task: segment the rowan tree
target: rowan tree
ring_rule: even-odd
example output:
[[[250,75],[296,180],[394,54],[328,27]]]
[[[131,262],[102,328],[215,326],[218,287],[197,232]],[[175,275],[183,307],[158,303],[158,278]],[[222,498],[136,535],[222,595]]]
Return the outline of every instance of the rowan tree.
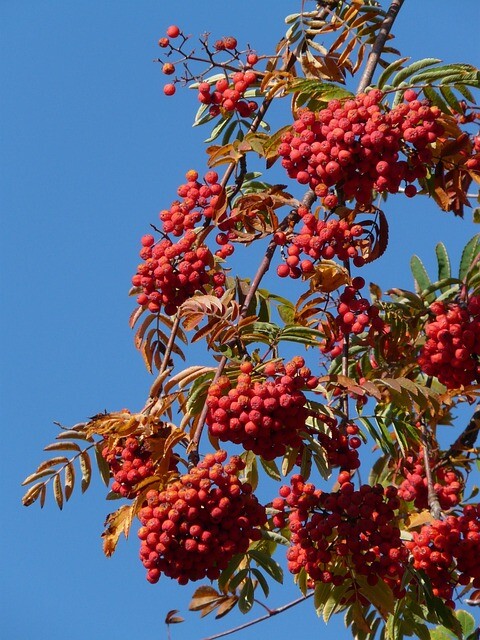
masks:
[[[458,269],[452,268],[446,244],[436,245],[438,272],[432,279],[418,256],[411,258],[412,291],[397,287],[384,291],[361,275],[366,264],[381,264],[389,242],[389,217],[397,206],[408,207],[411,198],[430,198],[455,226],[472,204],[474,184],[480,182],[480,136],[475,129],[479,117],[474,95],[480,84],[479,70],[467,63],[445,64],[435,58],[412,60],[392,47],[394,21],[404,2],[395,0],[387,7],[373,0],[315,2],[286,18],[287,31],[274,52],[265,53],[238,42],[235,36],[193,38],[173,24],[160,34],[158,63],[166,79],[164,94],[174,101],[186,86],[195,92],[199,105],[193,123],[208,130],[204,167],[185,167],[185,181],[167,195],[158,219],[139,241],[140,262],[132,274],[133,311],[130,320],[137,347],[154,379],[142,409],[100,413],[84,423],[60,430],[56,442],[45,448],[55,454],[28,477],[24,504],[45,503],[49,484],[60,509],[73,493],[78,462],[85,492],[95,463],[109,491],[108,498],[123,501],[108,517],[103,537],[105,555],[112,555],[121,536],[136,528],[140,558],[150,583],[172,578],[182,585],[203,580],[193,593],[190,609],[221,618],[235,607],[247,614],[258,600],[269,597],[269,581],[282,582],[284,567],[300,590],[298,599],[246,623],[252,625],[309,598],[324,622],[341,613],[353,638],[477,638],[472,615],[457,610],[461,602],[480,603],[480,509],[474,484],[479,455],[475,446],[480,420],[477,400],[480,389],[480,236],[474,235],[464,248]],[[243,250],[249,270],[259,256],[254,274],[241,272],[230,256]],[[188,346],[196,342],[205,346],[205,362],[189,362]],[[268,117],[274,108],[282,114],[283,127],[272,131]],[[469,424],[458,424],[457,409],[470,404]],[[453,441],[445,446],[442,428],[455,424]],[[182,620],[173,609],[166,618],[167,626]],[[372,445],[376,456],[373,465],[363,462]]]

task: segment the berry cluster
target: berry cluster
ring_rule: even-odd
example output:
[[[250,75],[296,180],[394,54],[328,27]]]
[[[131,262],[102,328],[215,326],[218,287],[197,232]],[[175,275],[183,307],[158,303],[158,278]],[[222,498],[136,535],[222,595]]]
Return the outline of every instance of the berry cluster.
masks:
[[[192,169],[185,174],[187,182],[178,187],[177,193],[183,201],[174,201],[169,208],[161,211],[159,217],[163,224],[163,231],[179,238],[185,230],[193,229],[203,216],[209,219],[213,217],[217,203],[223,190],[218,181],[218,174],[214,171],[208,171],[204,177],[205,184],[198,182],[198,173]]]
[[[209,111],[210,115],[214,117],[220,114],[222,110],[225,112],[232,112],[237,111],[241,117],[248,117],[256,111],[258,107],[256,102],[242,99],[245,93],[251,86],[257,82],[257,74],[252,70],[234,72],[231,78],[223,78],[217,81],[213,87],[207,82],[201,82],[198,87],[198,98],[201,103],[207,105],[211,105]]]
[[[355,266],[360,267],[364,265],[365,261],[356,240],[363,234],[363,226],[338,219],[321,220],[304,208],[299,206],[298,212],[301,216],[303,225],[287,250],[288,257],[285,262],[277,267],[277,274],[281,277],[289,276],[295,278],[312,273],[315,268],[315,262],[322,259],[332,259],[336,257],[343,261],[352,259]],[[275,235],[276,244],[286,244],[287,240],[285,233]],[[301,259],[302,252],[308,257]]]
[[[399,471],[404,478],[398,489],[398,496],[407,502],[413,501],[416,508],[420,510],[428,508],[428,484],[425,472],[423,453],[421,451],[417,456],[412,455],[402,458],[399,464]],[[463,479],[460,473],[452,468],[441,466],[435,468],[435,458],[432,457],[431,462],[435,491],[441,508],[445,511],[459,504],[463,487]]]
[[[427,338],[418,359],[421,370],[428,375],[436,376],[440,382],[450,389],[469,384],[476,380],[480,379],[480,296],[471,296],[466,305],[442,302],[437,301],[430,306],[430,310],[435,316],[434,320],[426,323],[425,330]]]
[[[287,553],[288,569],[296,575],[303,568],[312,580],[340,585],[347,579],[352,579],[352,573],[366,576],[369,584],[374,585],[381,579],[390,585],[398,598],[403,594],[400,584],[408,554],[400,538],[400,530],[395,524],[395,511],[399,506],[396,487],[388,487],[363,485],[356,491],[349,479],[349,474],[343,474],[345,478],[338,493],[327,493],[315,488],[313,484],[304,482],[302,476],[296,475],[291,478],[291,487],[283,486],[280,490],[281,498],[274,499],[272,506],[280,512],[274,517],[277,524],[287,523],[291,533],[291,546]]]
[[[138,515],[142,525],[138,533],[141,542],[140,557],[147,572],[147,581],[156,583],[162,573],[182,584],[207,577],[212,580],[217,579],[235,554],[245,553],[251,541],[260,539],[261,533],[258,528],[266,522],[265,508],[258,503],[250,485],[239,480],[238,473],[246,465],[237,457],[233,457],[227,465],[222,465],[227,456],[226,452],[219,451],[214,454],[207,455],[204,460],[162,491],[150,490],[147,494],[145,503]]]
[[[383,320],[379,315],[379,308],[371,303],[365,298],[358,295],[358,292],[365,286],[365,280],[361,277],[353,278],[350,286],[345,287],[344,291],[340,294],[337,309],[338,314],[335,319],[337,325],[341,333],[344,335],[351,333],[358,334],[362,333],[370,327],[370,333],[385,331],[385,324]]]
[[[131,436],[111,447],[107,445],[102,449],[102,456],[109,465],[114,481],[111,487],[112,491],[119,494],[123,497],[130,498],[135,497],[137,494],[135,487],[140,481],[152,475],[154,470],[154,465],[151,459],[151,451],[137,437]]]
[[[301,111],[293,126],[293,131],[284,132],[278,151],[288,175],[302,184],[309,184],[324,201],[325,206],[329,208],[337,204],[329,188],[340,185],[347,200],[354,198],[360,204],[370,204],[373,200],[372,189],[381,192],[398,193],[402,181],[406,182],[405,194],[410,197],[416,194],[417,188],[411,183],[426,176],[426,167],[432,160],[431,145],[444,130],[438,119],[441,111],[435,106],[429,106],[428,101],[418,101],[415,91],[407,90],[404,95],[406,101],[386,112],[380,104],[384,94],[378,90],[373,90],[366,94],[361,94],[342,103],[338,100],[331,100],[326,108],[316,113],[308,110]],[[406,160],[399,160],[400,150],[406,155]]]
[[[343,470],[348,471],[359,468],[360,462],[357,449],[361,446],[361,440],[358,436],[359,430],[358,426],[354,424],[348,424],[340,429],[335,420],[325,420],[328,427],[328,432],[318,434],[318,439],[326,453],[328,463],[330,467],[338,467]]]
[[[241,365],[242,373],[238,376],[236,384],[223,375],[215,384],[210,385],[206,402],[208,409],[206,420],[211,435],[221,440],[241,444],[244,448],[268,460],[284,455],[288,446],[299,447],[301,443],[300,432],[305,429],[305,423],[310,411],[305,406],[306,398],[301,388],[314,388],[317,384],[317,378],[312,376],[302,357],[296,357],[284,366],[273,363],[266,364],[263,377],[250,376],[254,367],[248,361]]]
[[[214,291],[216,295],[220,296],[224,293],[223,285],[225,278],[224,273],[216,272],[211,268],[214,258],[206,245],[195,247],[197,236],[194,230],[188,230],[178,243],[173,243],[169,238],[165,238],[156,244],[153,235],[145,235],[142,239],[143,248],[140,254],[145,261],[137,267],[137,272],[132,279],[132,284],[136,287],[141,287],[143,291],[137,297],[138,305],[147,306],[151,312],[156,313],[163,307],[166,315],[173,315],[181,304],[198,290],[203,291],[205,285],[210,284],[215,287]]]
[[[214,47],[216,51],[232,50],[236,49],[238,43],[236,38],[232,36],[227,36],[219,40],[214,43]]]
[[[437,520],[422,527],[419,533],[413,533],[413,540],[405,543],[412,555],[414,568],[424,570],[432,582],[433,594],[445,600],[447,605],[454,609],[455,605],[452,598],[454,588],[458,585],[464,586],[471,583],[472,588],[480,589],[480,557],[478,551],[480,547],[480,505],[466,505],[461,516],[450,515],[443,521]]]

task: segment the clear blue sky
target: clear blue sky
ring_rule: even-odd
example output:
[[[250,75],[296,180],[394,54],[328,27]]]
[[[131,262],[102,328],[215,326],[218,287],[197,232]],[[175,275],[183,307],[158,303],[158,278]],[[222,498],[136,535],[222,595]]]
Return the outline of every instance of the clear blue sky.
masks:
[[[284,30],[283,16],[297,10],[301,1],[255,2],[144,2],[3,0],[0,4],[0,42],[1,102],[2,328],[4,337],[1,391],[3,444],[0,476],[3,498],[0,540],[2,552],[2,607],[0,622],[3,637],[14,640],[114,637],[125,640],[145,635],[165,639],[164,615],[169,609],[180,608],[188,621],[172,629],[173,640],[197,640],[240,621],[234,614],[217,623],[186,611],[193,587],[180,589],[164,577],[156,587],[145,582],[135,534],[109,561],[103,556],[99,537],[106,514],[116,506],[104,501],[104,490],[97,480],[83,498],[77,491],[61,513],[49,499],[44,510],[21,507],[21,480],[48,456],[41,449],[57,435],[53,420],[71,425],[105,409],[141,408],[151,382],[134,347],[127,321],[134,304],[126,295],[137,263],[138,241],[162,208],[170,204],[187,168],[206,168],[201,143],[207,131],[189,129],[197,103],[193,91],[166,98],[162,94],[163,77],[152,59],[158,55],[157,41],[169,24],[178,24],[188,33],[212,32],[214,38],[235,34],[242,47],[247,43],[260,52],[269,52]],[[430,265],[435,243],[444,239],[454,258],[475,230],[468,212],[464,222],[437,211],[423,199],[411,202],[399,197],[390,201],[387,210],[391,225],[391,246],[385,257],[367,275],[384,286],[412,286],[406,265],[412,252],[420,253]],[[398,48],[415,59],[433,55],[446,61],[479,63],[477,0],[465,0],[460,4],[428,0],[406,3],[396,26]],[[293,611],[236,636],[246,640],[265,633],[280,638],[298,637],[300,620],[302,636],[345,637],[341,617],[326,630],[308,603]],[[297,596],[291,586],[275,590],[271,603],[275,607]]]

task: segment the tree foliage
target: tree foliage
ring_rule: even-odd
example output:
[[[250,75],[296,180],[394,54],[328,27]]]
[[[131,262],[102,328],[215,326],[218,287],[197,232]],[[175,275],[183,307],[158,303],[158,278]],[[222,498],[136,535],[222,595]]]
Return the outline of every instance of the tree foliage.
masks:
[[[341,612],[354,639],[477,638],[472,615],[455,607],[463,599],[474,605],[480,601],[480,511],[473,474],[479,467],[476,443],[480,419],[480,235],[474,235],[464,248],[458,269],[451,264],[446,243],[436,245],[437,273],[429,274],[419,255],[411,257],[412,289],[367,287],[361,271],[365,264],[380,261],[389,244],[389,210],[392,199],[429,197],[456,222],[472,204],[471,189],[480,182],[480,136],[472,129],[479,116],[474,96],[480,85],[480,71],[466,63],[445,64],[437,58],[410,60],[393,47],[392,27],[403,1],[394,0],[388,8],[373,0],[330,1],[285,17],[287,31],[271,55],[241,49],[233,35],[214,42],[203,35],[199,50],[176,25],[160,40],[162,72],[172,79],[165,87],[166,96],[187,85],[201,102],[192,124],[206,128],[205,176],[192,169],[160,216],[160,226],[141,238],[140,263],[132,280],[137,305],[130,318],[135,343],[153,380],[143,408],[100,414],[61,432],[45,450],[54,454],[25,479],[24,504],[45,503],[49,485],[60,510],[71,496],[80,471],[82,493],[88,488],[95,465],[109,490],[107,500],[122,500],[121,506],[107,517],[103,539],[105,555],[112,555],[120,538],[139,520],[140,556],[152,584],[163,574],[183,584],[202,579],[211,580],[194,591],[190,610],[220,618],[236,608],[248,614],[257,599],[268,596],[272,580],[283,584],[285,560],[301,597],[257,620],[268,618],[308,598],[325,622]],[[251,280],[238,271],[231,256],[240,244],[260,262]],[[197,342],[205,346],[205,363],[188,362],[188,346]],[[274,104],[283,112],[283,127],[272,131],[268,116]],[[454,416],[461,405],[471,405],[470,423],[460,426]],[[373,444],[377,457],[368,472],[361,452]],[[445,449],[444,426],[456,426],[453,441]],[[172,608],[165,621],[168,626],[184,621]],[[271,266],[276,268],[277,278],[264,279]]]

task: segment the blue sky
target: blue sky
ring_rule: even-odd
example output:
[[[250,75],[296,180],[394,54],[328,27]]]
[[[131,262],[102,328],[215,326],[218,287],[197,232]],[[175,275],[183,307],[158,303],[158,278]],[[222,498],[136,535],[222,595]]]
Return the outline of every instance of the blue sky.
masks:
[[[165,639],[164,615],[169,609],[180,608],[188,621],[172,629],[173,640],[196,640],[240,622],[234,614],[217,623],[186,612],[193,587],[180,589],[164,577],[156,587],[148,584],[137,556],[138,544],[134,534],[109,561],[102,555],[100,537],[105,516],[112,509],[98,480],[83,497],[76,492],[61,513],[49,499],[43,511],[21,507],[21,480],[48,456],[41,450],[58,432],[52,421],[70,425],[101,411],[141,407],[151,382],[134,347],[127,321],[135,302],[126,296],[138,259],[139,238],[156,222],[158,211],[171,203],[187,169],[205,170],[203,141],[208,131],[189,128],[197,105],[195,94],[186,90],[169,99],[161,93],[165,79],[152,61],[159,53],[156,43],[169,24],[177,24],[189,33],[212,32],[212,38],[235,34],[241,47],[248,43],[259,52],[269,52],[284,30],[283,17],[299,8],[300,2],[186,2],[167,7],[159,1],[129,2],[3,0],[0,5],[2,104],[2,169],[0,178],[2,219],[1,318],[4,339],[1,391],[4,436],[1,475],[3,514],[1,532],[3,599],[0,627],[11,640],[96,638],[107,633],[121,640],[145,634]],[[367,276],[383,286],[412,286],[407,267],[410,255],[417,252],[432,266],[435,243],[444,240],[455,262],[466,240],[478,230],[468,213],[463,221],[438,211],[423,199],[407,201],[401,196],[387,203],[392,242],[381,264],[373,264]],[[433,55],[449,62],[480,63],[478,44],[478,5],[476,0],[464,0],[460,12],[449,3],[424,0],[421,4],[407,1],[396,26],[398,48],[415,59]],[[238,636],[247,640],[267,632],[286,639],[297,632],[299,619],[305,634],[322,633],[325,639],[344,633],[341,618],[325,630],[308,603]],[[272,607],[297,597],[295,588],[274,589]]]

